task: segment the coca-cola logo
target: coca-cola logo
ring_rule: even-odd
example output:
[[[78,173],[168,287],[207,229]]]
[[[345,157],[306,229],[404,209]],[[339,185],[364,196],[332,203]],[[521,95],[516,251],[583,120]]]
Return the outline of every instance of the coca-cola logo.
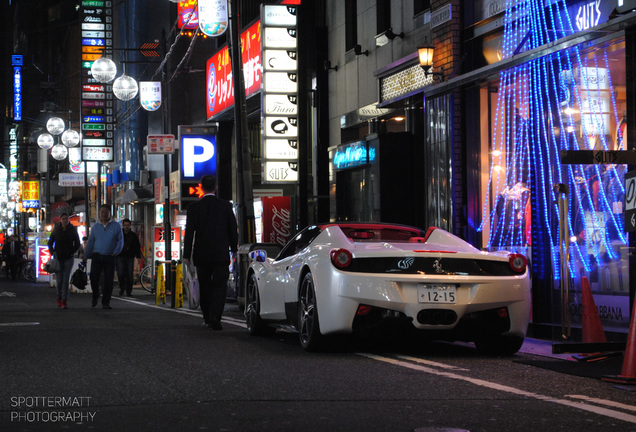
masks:
[[[275,206],[272,206],[272,233],[270,233],[270,242],[279,243],[277,244],[285,245],[291,236],[291,211],[288,209],[279,209]]]

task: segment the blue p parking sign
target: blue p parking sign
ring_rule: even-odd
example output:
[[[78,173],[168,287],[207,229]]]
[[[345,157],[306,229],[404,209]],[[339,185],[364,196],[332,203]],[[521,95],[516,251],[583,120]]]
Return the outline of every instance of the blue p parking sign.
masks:
[[[216,136],[212,135],[181,135],[181,181],[187,181],[198,180],[205,174],[216,175],[217,165]]]

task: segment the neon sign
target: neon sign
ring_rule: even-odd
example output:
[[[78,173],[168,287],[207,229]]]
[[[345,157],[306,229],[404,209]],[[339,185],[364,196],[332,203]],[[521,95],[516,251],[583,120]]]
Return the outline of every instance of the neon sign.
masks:
[[[339,169],[351,168],[373,163],[375,160],[375,148],[368,148],[367,141],[359,141],[353,143],[337,147],[333,159],[334,168]]]

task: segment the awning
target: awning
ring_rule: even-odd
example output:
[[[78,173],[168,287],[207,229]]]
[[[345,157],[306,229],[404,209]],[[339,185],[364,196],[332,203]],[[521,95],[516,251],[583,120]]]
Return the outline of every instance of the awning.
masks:
[[[116,202],[121,205],[124,205],[136,202],[154,202],[154,195],[152,189],[146,188],[135,188],[126,190],[124,194],[120,197],[116,199]]]

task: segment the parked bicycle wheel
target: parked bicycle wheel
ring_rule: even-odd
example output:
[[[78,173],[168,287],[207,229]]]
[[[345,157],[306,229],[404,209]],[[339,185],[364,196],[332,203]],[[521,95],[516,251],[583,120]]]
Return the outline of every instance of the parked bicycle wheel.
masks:
[[[154,281],[153,277],[152,266],[145,266],[140,275],[140,282],[143,289],[150,293],[155,293]]]
[[[35,269],[34,263],[31,261],[27,261],[29,262],[24,263],[21,269],[21,274],[22,278],[26,280],[31,282],[35,282],[36,278]]]

